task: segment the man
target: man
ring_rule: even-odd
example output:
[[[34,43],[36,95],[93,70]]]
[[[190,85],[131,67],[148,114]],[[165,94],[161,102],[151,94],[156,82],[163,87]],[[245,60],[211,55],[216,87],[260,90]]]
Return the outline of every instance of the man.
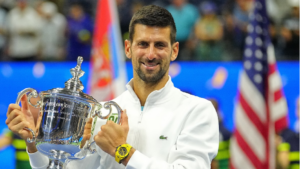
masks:
[[[85,11],[81,3],[75,3],[70,6],[69,15],[67,21],[67,37],[68,35],[67,60],[70,61],[76,61],[78,56],[82,56],[86,62],[90,60],[92,41],[92,40],[94,25],[93,21]]]
[[[66,168],[82,168],[121,169],[125,168],[130,169],[156,169],[160,168],[193,169],[202,169],[210,168],[211,160],[217,155],[219,138],[217,114],[209,101],[182,92],[173,86],[170,76],[168,76],[169,66],[170,62],[176,59],[178,52],[179,43],[175,42],[176,28],[171,14],[166,10],[157,6],[152,5],[144,7],[135,13],[130,23],[129,30],[130,34],[129,39],[125,41],[125,52],[128,58],[132,59],[134,73],[133,78],[127,85],[127,90],[114,100],[125,110],[122,112],[121,125],[116,124],[111,121],[104,122],[99,120],[95,128],[96,130],[94,138],[97,145],[97,154],[93,155],[88,155],[83,161],[73,161],[68,164]],[[18,133],[23,138],[28,137],[28,132],[21,130],[25,127],[34,127],[30,122],[32,119],[22,99],[22,105],[23,113],[18,105],[11,104],[8,109],[8,116],[6,123],[14,133]],[[35,145],[27,143],[27,149],[29,153],[31,164],[33,168],[45,168],[48,164],[48,158],[37,151]],[[126,150],[124,156],[120,157],[121,149]]]
[[[187,2],[187,0],[171,0],[171,5],[167,6],[167,10],[171,13],[174,18],[175,23],[176,25],[177,33],[176,40],[180,42],[180,47],[179,54],[177,60],[191,60],[192,58],[188,54],[188,44],[190,43],[193,30],[195,26],[196,21],[200,18],[199,13],[197,9],[194,5]]]
[[[300,154],[299,151],[299,126],[296,126],[294,130],[287,128],[283,130],[279,133],[276,138],[277,154],[277,163],[276,163],[278,168],[298,169],[299,167]],[[297,122],[295,123],[298,123],[300,110],[299,107],[300,102],[299,101],[299,97],[296,101],[296,112]]]
[[[10,60],[17,61],[29,61],[36,60],[39,54],[40,50],[40,34],[42,30],[43,20],[33,8],[29,4],[28,0],[17,0],[17,6],[10,11],[7,16],[7,31],[8,39],[8,49],[7,53]]]

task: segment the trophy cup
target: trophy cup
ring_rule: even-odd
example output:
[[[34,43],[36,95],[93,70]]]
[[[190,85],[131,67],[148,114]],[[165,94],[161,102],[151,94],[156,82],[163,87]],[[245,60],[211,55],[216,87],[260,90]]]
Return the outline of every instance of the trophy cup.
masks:
[[[98,117],[102,119],[107,119],[110,115],[112,111],[112,106],[116,107],[118,114],[118,118],[117,122],[119,125],[121,114],[121,108],[114,101],[109,101],[103,104],[100,103],[92,97],[82,92],[83,87],[82,83],[79,79],[84,73],[81,69],[82,57],[78,57],[76,67],[71,69],[70,71],[73,77],[66,82],[65,83],[65,88],[56,88],[38,93],[35,89],[27,88],[18,93],[16,104],[19,104],[20,100],[24,94],[28,94],[28,101],[30,105],[40,109],[37,122],[35,129],[25,128],[23,129],[30,131],[33,137],[26,140],[28,142],[35,142],[38,150],[42,153],[49,157],[50,162],[48,168],[51,169],[57,169],[64,168],[69,161],[84,159],[88,152],[95,153],[91,146],[93,143],[91,137],[88,141],[83,141],[84,128],[87,121],[91,118],[93,118],[91,133],[92,136],[93,134],[96,122]],[[33,96],[35,98],[39,96],[42,99],[34,105],[29,101]],[[105,116],[101,111],[102,107],[108,110]]]

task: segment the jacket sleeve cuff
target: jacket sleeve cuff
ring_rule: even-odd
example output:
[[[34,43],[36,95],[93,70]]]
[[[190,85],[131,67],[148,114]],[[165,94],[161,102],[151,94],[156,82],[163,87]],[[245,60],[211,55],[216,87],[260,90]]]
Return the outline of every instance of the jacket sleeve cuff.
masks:
[[[136,150],[131,157],[127,164],[127,165],[125,169],[139,169],[144,167],[150,160],[148,157],[141,153],[137,150]]]
[[[29,153],[26,147],[27,154],[28,152],[31,167],[37,169],[44,169],[44,168],[46,169],[49,163],[49,158],[43,154],[38,151],[34,153]]]

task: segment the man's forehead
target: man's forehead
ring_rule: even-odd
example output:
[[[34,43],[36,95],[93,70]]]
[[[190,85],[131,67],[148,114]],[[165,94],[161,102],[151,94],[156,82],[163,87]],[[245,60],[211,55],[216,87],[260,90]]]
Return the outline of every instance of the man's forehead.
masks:
[[[152,26],[141,24],[136,24],[134,27],[134,29],[133,40],[137,40],[141,39],[154,37],[156,38],[163,39],[169,41],[171,40],[170,33],[171,35],[171,30],[170,26],[163,27],[157,26]],[[148,35],[151,34],[151,36]]]

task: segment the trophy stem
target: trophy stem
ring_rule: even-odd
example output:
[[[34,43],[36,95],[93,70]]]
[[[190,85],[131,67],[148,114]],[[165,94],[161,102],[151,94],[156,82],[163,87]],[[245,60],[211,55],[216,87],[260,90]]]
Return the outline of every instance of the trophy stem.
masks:
[[[63,169],[63,163],[60,161],[56,159],[49,159],[50,160],[49,163],[49,167],[48,165],[47,169]]]

